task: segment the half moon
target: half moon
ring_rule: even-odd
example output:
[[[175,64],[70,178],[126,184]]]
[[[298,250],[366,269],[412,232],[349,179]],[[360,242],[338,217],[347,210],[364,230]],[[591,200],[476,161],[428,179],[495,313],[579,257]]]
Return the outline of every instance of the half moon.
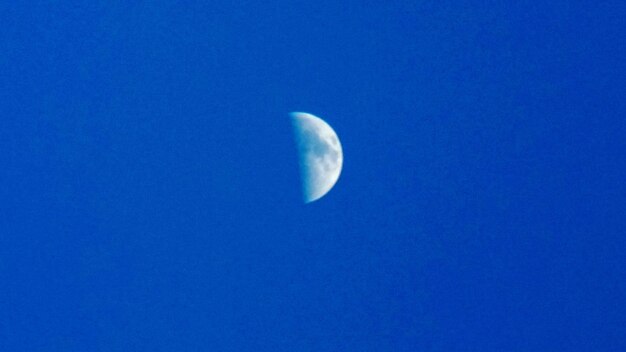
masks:
[[[292,112],[291,116],[295,134],[296,143],[298,148],[300,169],[303,197],[304,202],[307,203],[314,201],[322,197],[332,189],[339,177],[342,169],[343,159],[343,154],[341,145],[338,137],[334,130],[323,120],[311,114],[302,112]]]

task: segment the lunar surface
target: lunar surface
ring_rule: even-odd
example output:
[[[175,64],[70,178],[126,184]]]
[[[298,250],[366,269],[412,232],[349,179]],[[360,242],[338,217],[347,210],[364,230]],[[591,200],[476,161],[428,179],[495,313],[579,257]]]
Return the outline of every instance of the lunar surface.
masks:
[[[343,154],[341,145],[337,135],[333,129],[323,120],[311,114],[300,112],[293,112],[291,115],[298,149],[303,196],[304,203],[308,203],[314,201],[324,196],[336,183],[341,173],[343,161]]]

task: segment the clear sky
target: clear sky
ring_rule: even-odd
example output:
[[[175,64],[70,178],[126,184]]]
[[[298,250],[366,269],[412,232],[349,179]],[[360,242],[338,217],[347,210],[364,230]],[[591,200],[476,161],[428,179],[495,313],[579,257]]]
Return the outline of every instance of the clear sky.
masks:
[[[80,4],[58,1],[4,1],[0,6],[0,351],[188,351],[626,350],[626,3],[622,1],[277,1],[216,1],[177,2],[89,1]],[[324,118],[338,133],[344,152],[344,168],[338,183],[322,200],[305,205],[301,200],[296,150],[289,115],[290,111],[305,111]]]

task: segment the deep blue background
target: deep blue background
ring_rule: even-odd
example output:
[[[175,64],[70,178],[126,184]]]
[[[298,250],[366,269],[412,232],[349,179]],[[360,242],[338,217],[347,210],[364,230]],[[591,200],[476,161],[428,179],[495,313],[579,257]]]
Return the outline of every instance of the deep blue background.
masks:
[[[357,1],[255,2],[205,1],[170,3],[111,1],[60,4],[56,1],[3,2],[0,9],[0,351],[142,350],[307,351],[524,350],[626,350],[626,318],[626,4],[622,1],[572,2],[537,2]],[[288,112],[310,111],[330,122],[341,138],[345,155],[344,171],[335,188],[320,201],[304,206],[300,201],[297,161]]]

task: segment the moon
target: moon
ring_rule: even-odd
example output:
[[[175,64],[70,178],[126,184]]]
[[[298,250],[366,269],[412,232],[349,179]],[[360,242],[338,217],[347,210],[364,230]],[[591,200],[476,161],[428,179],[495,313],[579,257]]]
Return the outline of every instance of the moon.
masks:
[[[309,203],[321,198],[331,190],[339,178],[343,163],[343,151],[338,136],[328,123],[320,118],[311,114],[302,112],[292,112],[290,115],[292,119],[299,159],[303,198],[305,203]]]

